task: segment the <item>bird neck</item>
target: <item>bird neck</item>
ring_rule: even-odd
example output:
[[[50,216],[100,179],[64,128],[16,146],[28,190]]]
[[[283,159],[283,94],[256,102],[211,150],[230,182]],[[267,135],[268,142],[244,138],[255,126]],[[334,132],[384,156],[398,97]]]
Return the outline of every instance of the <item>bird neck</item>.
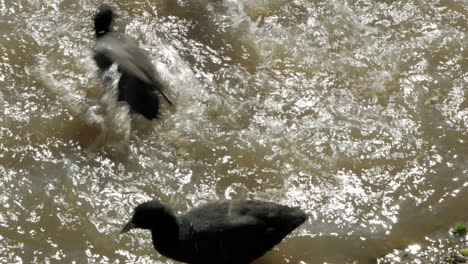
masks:
[[[108,26],[96,26],[95,29],[96,38],[99,38],[105,35],[110,32],[110,27]]]
[[[154,246],[160,253],[166,256],[172,256],[171,252],[177,249],[179,241],[179,226],[177,217],[173,214],[168,214],[158,220],[158,225],[153,227],[151,230],[152,232],[152,238]]]

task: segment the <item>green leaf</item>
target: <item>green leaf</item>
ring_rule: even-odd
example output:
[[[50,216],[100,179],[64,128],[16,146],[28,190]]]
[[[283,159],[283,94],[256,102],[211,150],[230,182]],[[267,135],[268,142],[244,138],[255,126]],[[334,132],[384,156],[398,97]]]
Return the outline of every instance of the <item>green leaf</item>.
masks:
[[[463,225],[459,225],[453,230],[453,234],[454,233],[458,235],[465,235],[467,232],[467,230],[465,226]]]

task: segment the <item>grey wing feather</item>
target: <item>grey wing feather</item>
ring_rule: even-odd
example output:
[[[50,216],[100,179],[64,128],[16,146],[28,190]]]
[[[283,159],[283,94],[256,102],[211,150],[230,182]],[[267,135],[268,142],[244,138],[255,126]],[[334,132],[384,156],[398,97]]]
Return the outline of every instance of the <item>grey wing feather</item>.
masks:
[[[93,49],[96,54],[105,55],[110,61],[118,63],[121,68],[128,73],[151,85],[160,92],[170,105],[174,105],[167,97],[161,89],[164,85],[155,71],[153,65],[146,54],[138,45],[136,41],[120,33],[111,32],[100,38],[95,45]]]

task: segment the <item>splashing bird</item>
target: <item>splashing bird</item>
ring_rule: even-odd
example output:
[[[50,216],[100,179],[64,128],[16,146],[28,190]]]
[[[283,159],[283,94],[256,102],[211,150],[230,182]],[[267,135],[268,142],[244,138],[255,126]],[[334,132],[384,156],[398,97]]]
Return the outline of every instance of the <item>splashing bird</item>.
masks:
[[[93,48],[94,52],[94,59],[98,67],[103,71],[108,70],[113,63],[118,63],[118,69],[121,74],[118,84],[118,101],[126,101],[129,105],[131,110],[142,115],[150,120],[159,117],[159,112],[160,104],[157,93],[159,93],[170,105],[174,105],[165,94],[162,90],[165,88],[162,81],[156,72],[147,54],[138,45],[136,41],[124,34],[111,31],[111,25],[115,14],[110,6],[104,5],[99,8],[97,13],[94,17],[94,25],[96,37],[96,42]]]
[[[182,262],[196,264],[247,264],[260,257],[282,241],[282,239],[307,220],[307,216],[300,208],[294,208],[264,201],[246,200],[223,200],[211,202],[194,208],[184,214],[176,215],[167,207],[157,200],[153,200],[136,206],[132,219],[122,228],[121,233],[125,233],[134,228],[149,229],[152,234],[153,245],[159,253],[169,258]]]

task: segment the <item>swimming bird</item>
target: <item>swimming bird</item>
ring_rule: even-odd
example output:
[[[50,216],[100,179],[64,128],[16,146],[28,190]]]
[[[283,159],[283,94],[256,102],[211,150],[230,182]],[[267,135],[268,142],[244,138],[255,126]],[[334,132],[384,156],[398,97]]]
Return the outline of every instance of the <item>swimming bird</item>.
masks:
[[[164,86],[148,56],[138,45],[135,40],[122,33],[114,32],[110,28],[115,15],[111,7],[106,5],[102,5],[94,17],[94,26],[96,37],[96,42],[93,48],[94,52],[94,59],[100,70],[105,71],[114,63],[118,63],[118,69],[121,74],[118,84],[118,101],[127,101],[132,111],[136,112],[151,120],[158,117],[160,105],[156,91],[171,105],[174,105],[163,92]]]
[[[305,221],[308,216],[300,209],[264,201],[248,200],[219,200],[196,207],[185,213],[177,215],[170,209],[157,200],[153,200],[137,206],[131,219],[120,232],[124,233],[134,228],[149,229],[152,234],[153,245],[160,254],[177,261],[194,264],[247,264],[260,257],[283,240],[282,239]]]

